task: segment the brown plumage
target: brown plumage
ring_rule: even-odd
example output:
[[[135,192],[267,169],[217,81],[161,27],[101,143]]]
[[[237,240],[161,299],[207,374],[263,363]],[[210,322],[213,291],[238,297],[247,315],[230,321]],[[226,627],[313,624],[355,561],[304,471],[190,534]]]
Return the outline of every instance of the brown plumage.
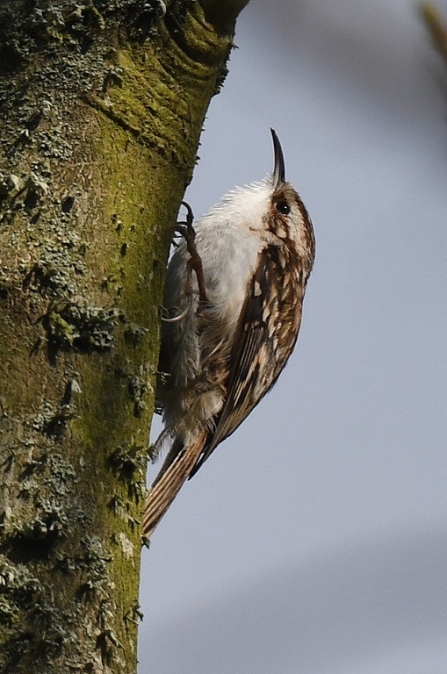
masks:
[[[164,323],[160,361],[161,373],[157,393],[164,414],[165,428],[156,444],[160,447],[169,439],[171,446],[163,465],[148,494],[143,529],[145,535],[150,535],[187,478],[192,477],[224,439],[231,435],[274,384],[293,350],[299,331],[304,293],[314,260],[315,248],[312,224],[300,197],[284,177],[284,161],[278,139],[272,130],[275,149],[275,168],[272,178],[233,191],[196,224],[196,247],[202,261],[206,300],[200,298],[197,283],[193,278],[193,294],[186,293],[188,254],[184,243],[177,249],[167,270],[166,308],[177,308],[181,320]]]

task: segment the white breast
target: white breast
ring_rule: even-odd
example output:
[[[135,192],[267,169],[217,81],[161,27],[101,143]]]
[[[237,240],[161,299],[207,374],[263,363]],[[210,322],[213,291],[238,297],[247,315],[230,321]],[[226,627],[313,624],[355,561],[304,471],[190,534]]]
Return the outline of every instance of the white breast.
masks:
[[[241,188],[237,188],[224,197],[220,203],[216,206],[196,224],[197,240],[197,248],[203,263],[206,286],[210,301],[215,304],[217,310],[222,312],[231,323],[236,323],[246,296],[247,285],[254,273],[262,242],[259,236],[259,230],[265,226],[265,218],[269,208],[272,188],[270,178],[264,181]]]
[[[259,253],[264,244],[259,232],[265,225],[265,218],[269,208],[272,188],[270,178],[243,188],[237,188],[224,197],[221,202],[195,224],[197,250],[202,260],[206,292],[219,329],[226,333],[219,335],[230,347],[247,292],[248,284],[254,274]],[[168,267],[165,302],[166,307],[180,313],[189,305],[189,311],[185,318],[175,323],[165,323],[163,327],[163,349],[169,361],[169,371],[175,375],[171,380],[173,385],[187,386],[201,372],[200,339],[195,313],[198,305],[198,289],[195,271],[191,275],[193,297],[185,298],[186,266],[190,256],[183,241],[172,258]]]

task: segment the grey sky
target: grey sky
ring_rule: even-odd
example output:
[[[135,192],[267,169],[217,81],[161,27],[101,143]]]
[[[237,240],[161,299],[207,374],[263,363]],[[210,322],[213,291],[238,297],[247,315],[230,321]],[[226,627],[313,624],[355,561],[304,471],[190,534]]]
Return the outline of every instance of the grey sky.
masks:
[[[186,485],[155,534],[150,552],[144,555],[142,601],[145,618],[140,634],[140,674],[234,673],[243,674],[436,674],[447,671],[447,604],[445,576],[447,557],[447,344],[447,77],[410,0],[252,1],[240,18],[228,79],[222,92],[211,104],[199,154],[201,158],[187,197],[198,217],[234,185],[262,178],[273,167],[269,126],[277,130],[286,156],[286,175],[301,194],[313,218],[317,241],[317,261],[306,295],[302,330],[294,356],[276,387],[237,432],[221,446],[194,479]],[[437,3],[447,17],[447,0]]]

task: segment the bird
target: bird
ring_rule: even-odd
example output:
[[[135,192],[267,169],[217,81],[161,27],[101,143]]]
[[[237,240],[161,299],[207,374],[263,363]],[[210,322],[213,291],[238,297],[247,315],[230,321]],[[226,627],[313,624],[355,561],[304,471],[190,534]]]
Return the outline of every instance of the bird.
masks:
[[[164,306],[170,313],[177,312],[177,316],[163,320],[156,395],[159,411],[163,413],[164,428],[154,446],[156,455],[167,447],[166,457],[147,495],[142,526],[144,537],[150,537],[186,480],[194,476],[218,446],[235,431],[276,382],[294,348],[300,327],[304,295],[315,257],[315,240],[312,222],[299,194],[285,178],[285,163],[282,148],[276,132],[271,128],[274,153],[274,171],[262,180],[232,190],[192,227],[190,218],[182,229],[185,236],[173,254],[167,268]]]

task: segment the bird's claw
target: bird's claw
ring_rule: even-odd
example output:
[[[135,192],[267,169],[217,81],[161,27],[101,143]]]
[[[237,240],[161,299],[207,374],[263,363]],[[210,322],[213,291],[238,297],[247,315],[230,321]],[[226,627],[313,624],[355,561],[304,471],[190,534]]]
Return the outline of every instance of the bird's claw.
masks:
[[[177,223],[175,231],[183,237],[186,243],[187,250],[190,256],[187,265],[187,276],[185,288],[185,295],[189,297],[192,293],[191,272],[194,271],[196,275],[200,300],[205,303],[207,299],[202,260],[197,250],[195,242],[196,232],[193,226],[193,222],[194,218],[192,209],[186,201],[181,201],[182,205],[184,205],[187,211],[186,221]],[[173,320],[181,320],[179,317]]]

